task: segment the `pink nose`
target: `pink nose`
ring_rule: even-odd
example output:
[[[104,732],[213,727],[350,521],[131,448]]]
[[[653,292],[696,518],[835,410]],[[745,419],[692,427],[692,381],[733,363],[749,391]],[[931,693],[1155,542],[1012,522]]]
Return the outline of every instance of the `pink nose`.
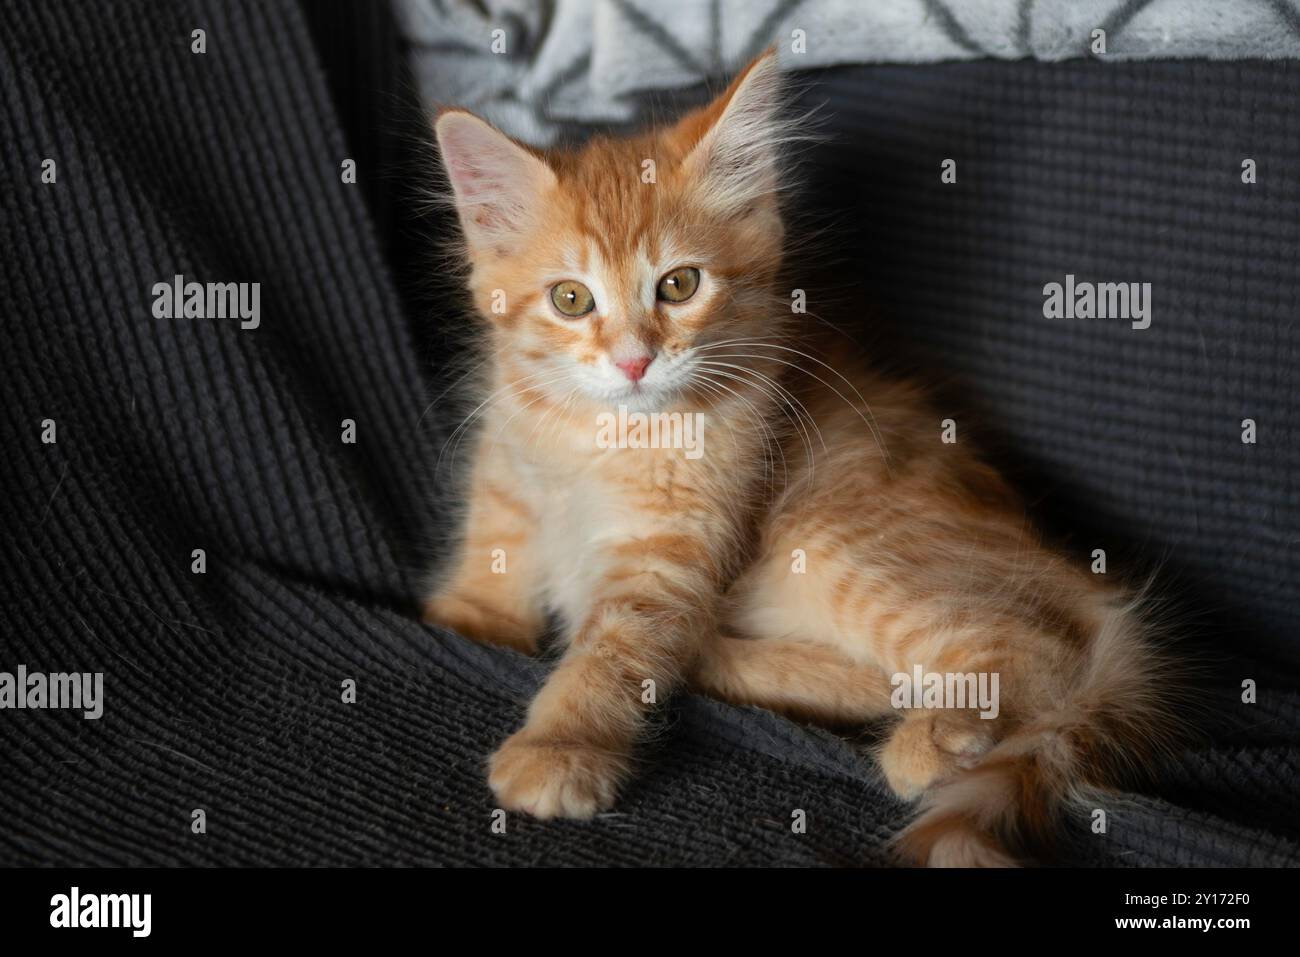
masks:
[[[652,356],[643,356],[630,360],[619,361],[614,364],[633,382],[637,382],[644,377],[646,369],[652,360]]]

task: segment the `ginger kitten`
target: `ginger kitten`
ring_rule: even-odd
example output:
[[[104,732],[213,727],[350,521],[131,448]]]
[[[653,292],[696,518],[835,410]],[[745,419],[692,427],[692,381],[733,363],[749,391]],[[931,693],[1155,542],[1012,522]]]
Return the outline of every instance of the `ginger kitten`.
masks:
[[[529,708],[526,723],[491,757],[489,783],[502,807],[542,817],[588,818],[614,804],[652,704],[685,684],[722,698],[836,726],[894,721],[877,758],[893,791],[923,803],[899,844],[911,859],[933,865],[1015,864],[1046,845],[1063,803],[1139,768],[1166,739],[1163,668],[1129,597],[1041,544],[1014,492],[964,443],[941,443],[939,417],[918,387],[880,377],[822,345],[774,287],[786,240],[780,204],[781,145],[789,139],[775,54],[752,63],[716,101],[670,126],[625,139],[596,138],[578,151],[541,152],[519,145],[468,112],[443,111],[435,128],[464,236],[473,300],[484,322],[490,379],[474,449],[462,549],[426,599],[426,619],[474,638],[532,653],[553,610],[563,622],[565,652]],[[613,446],[599,425],[621,411],[700,416],[699,450]],[[910,706],[892,678],[929,674],[996,677],[997,708]]]

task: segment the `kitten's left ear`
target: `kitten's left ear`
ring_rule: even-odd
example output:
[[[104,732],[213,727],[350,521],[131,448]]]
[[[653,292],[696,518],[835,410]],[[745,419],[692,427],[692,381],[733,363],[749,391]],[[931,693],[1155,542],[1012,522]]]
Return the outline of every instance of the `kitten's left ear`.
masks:
[[[700,185],[705,201],[723,215],[743,215],[757,200],[774,196],[779,184],[779,147],[789,136],[783,133],[780,118],[785,102],[775,48],[769,48],[737,76],[726,91],[709,105],[685,117],[671,132],[689,152],[682,167]]]
[[[434,126],[444,165],[454,192],[461,224],[472,253],[490,253],[514,247],[540,225],[540,211],[546,194],[557,182],[555,174],[544,160],[473,114],[459,110],[450,110],[440,114]]]

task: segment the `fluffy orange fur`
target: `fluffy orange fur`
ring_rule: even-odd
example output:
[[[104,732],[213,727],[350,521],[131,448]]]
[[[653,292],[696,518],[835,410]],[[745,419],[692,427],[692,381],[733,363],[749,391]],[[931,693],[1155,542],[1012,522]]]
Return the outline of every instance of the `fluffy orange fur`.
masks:
[[[940,417],[918,387],[880,376],[819,341],[774,286],[787,244],[780,202],[782,144],[790,139],[774,54],[753,62],[715,102],[668,127],[625,139],[596,138],[578,150],[543,153],[519,145],[465,111],[442,112],[435,127],[465,238],[470,292],[484,321],[490,382],[479,410],[461,549],[430,590],[425,617],[473,638],[534,652],[551,610],[563,621],[564,654],[529,708],[525,724],[491,757],[489,783],[502,807],[542,817],[586,818],[613,806],[649,709],[680,685],[834,726],[894,722],[877,756],[890,787],[921,806],[898,845],[911,859],[934,865],[1010,865],[1043,848],[1062,805],[1087,787],[1108,785],[1148,760],[1166,728],[1161,664],[1130,597],[1041,544],[1013,490],[965,442],[940,442]],[[929,673],[997,673],[1002,693],[996,720],[968,708],[895,709],[890,678],[919,664]],[[698,458],[678,448],[610,448],[598,441],[597,416],[619,408],[701,416],[707,426]],[[550,290],[568,280],[591,291],[593,310],[575,319],[556,310]],[[684,302],[655,297],[660,278],[683,266],[698,270],[699,286]],[[631,382],[618,363],[650,357],[642,379]]]

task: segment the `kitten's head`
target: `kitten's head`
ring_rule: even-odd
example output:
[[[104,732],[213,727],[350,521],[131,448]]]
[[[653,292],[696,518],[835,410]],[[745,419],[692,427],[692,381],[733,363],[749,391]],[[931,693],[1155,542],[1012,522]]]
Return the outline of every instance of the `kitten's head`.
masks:
[[[454,110],[441,113],[435,129],[464,234],[475,306],[491,323],[496,358],[509,382],[533,376],[529,385],[559,398],[580,397],[602,405],[654,409],[692,390],[705,357],[746,350],[728,342],[774,335],[783,319],[773,304],[773,282],[782,257],[783,227],[777,198],[780,146],[791,137],[780,125],[783,96],[774,52],[753,62],[718,99],[670,126],[626,139],[598,138],[577,151],[541,152],[518,144],[470,113]]]

